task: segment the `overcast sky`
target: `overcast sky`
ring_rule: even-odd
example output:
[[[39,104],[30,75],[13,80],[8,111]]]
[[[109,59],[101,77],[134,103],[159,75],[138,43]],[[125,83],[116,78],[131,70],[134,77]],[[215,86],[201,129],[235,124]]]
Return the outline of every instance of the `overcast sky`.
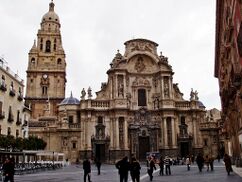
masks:
[[[190,92],[191,88],[198,91],[199,99],[203,102],[207,109],[216,108],[221,109],[218,87],[218,82],[214,75],[215,29],[215,0],[54,0],[55,6],[55,11],[60,17],[63,46],[66,54],[67,70],[67,82],[66,97],[69,97],[71,90],[76,98],[80,99],[82,87],[86,89],[90,86],[94,93],[100,90],[101,83],[107,81],[107,76],[106,72],[109,68],[110,63],[118,50],[118,48],[123,55],[124,51],[124,42],[134,38],[143,38],[151,40],[159,44],[158,48],[158,52],[162,51],[164,56],[166,56],[173,69],[174,74],[173,78],[173,82],[178,84],[181,91],[184,95],[184,99],[189,99]],[[28,53],[34,41],[37,37],[37,32],[40,27],[41,17],[48,12],[50,0],[0,0],[0,56],[3,56],[11,69],[26,81],[26,73],[28,58]]]

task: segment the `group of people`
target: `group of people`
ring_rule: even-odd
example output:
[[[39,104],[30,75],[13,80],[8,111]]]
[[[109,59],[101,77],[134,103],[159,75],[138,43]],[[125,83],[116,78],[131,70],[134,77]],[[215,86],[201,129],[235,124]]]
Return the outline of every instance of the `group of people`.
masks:
[[[127,182],[128,180],[128,172],[130,171],[131,178],[133,182],[139,182],[140,180],[140,172],[141,168],[140,164],[136,159],[135,157],[131,157],[131,159],[129,163],[128,158],[126,155],[124,158],[118,161],[115,165],[119,172],[120,178],[120,182]],[[159,160],[157,160],[154,158],[156,157],[151,155],[147,157],[147,172],[149,176],[150,181],[154,180],[153,179],[153,171],[157,169],[156,167],[156,163],[158,163],[160,167],[160,175],[164,175],[164,167],[166,175],[171,175],[171,167],[170,169],[171,162],[170,158],[167,156],[164,158],[161,156]]]
[[[140,180],[140,172],[141,168],[140,164],[136,159],[135,157],[132,157],[130,162],[129,163],[128,158],[126,155],[124,158],[118,161],[115,165],[118,170],[120,177],[120,182],[127,182],[128,180],[128,173],[130,170],[130,174],[133,182],[139,182]]]

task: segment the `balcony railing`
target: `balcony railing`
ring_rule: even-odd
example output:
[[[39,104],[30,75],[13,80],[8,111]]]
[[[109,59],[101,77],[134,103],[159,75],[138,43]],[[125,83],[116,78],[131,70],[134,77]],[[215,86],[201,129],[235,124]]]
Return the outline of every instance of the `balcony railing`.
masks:
[[[0,113],[0,119],[4,119],[5,118],[5,114],[2,110]]]
[[[11,114],[8,118],[8,122],[13,122],[14,120],[14,116],[12,115]]]
[[[14,97],[16,93],[15,89],[14,88],[10,88],[9,95]]]
[[[205,123],[200,123],[200,130],[205,130],[218,129],[219,127],[218,128],[218,123],[214,122],[203,122]]]
[[[81,128],[81,127],[80,123],[71,123],[70,125],[69,123],[69,128]]]
[[[0,90],[4,91],[4,93],[7,89],[7,85],[4,83],[0,83]]]
[[[20,119],[17,120],[16,125],[21,125],[22,121],[21,117]]]
[[[21,101],[23,100],[23,96],[20,92],[18,95],[18,100]]]
[[[109,101],[92,101],[91,103],[91,107],[105,108],[109,107],[110,105]]]

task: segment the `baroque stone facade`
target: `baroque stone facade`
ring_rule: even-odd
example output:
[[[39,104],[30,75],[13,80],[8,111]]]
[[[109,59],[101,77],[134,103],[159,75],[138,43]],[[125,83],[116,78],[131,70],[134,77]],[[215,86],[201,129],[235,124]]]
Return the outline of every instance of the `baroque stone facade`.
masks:
[[[191,154],[195,155],[199,152],[203,152],[204,142],[200,128],[200,124],[206,122],[206,114],[205,107],[199,99],[197,91],[191,91],[191,96],[190,100],[184,100],[182,91],[180,91],[177,83],[173,83],[173,70],[166,57],[161,52],[158,56],[157,50],[158,44],[152,41],[144,39],[135,39],[125,42],[125,51],[123,55],[118,51],[111,63],[108,72],[107,70],[108,78],[107,82],[101,84],[101,90],[96,93],[96,98],[94,98],[90,87],[86,90],[83,88],[80,101],[72,96],[64,99],[65,83],[65,56],[64,51],[61,45],[60,26],[59,18],[54,11],[54,5],[51,1],[49,11],[42,19],[41,28],[38,32],[38,40],[37,45],[34,45],[29,54],[29,63],[27,73],[27,86],[26,101],[32,105],[32,121],[30,124],[30,133],[44,139],[47,143],[47,150],[63,152],[71,162],[82,160],[85,156],[99,158],[103,161],[108,162],[113,162],[125,155],[129,155],[133,154],[140,160],[145,160],[147,151],[159,152],[163,155],[168,155],[172,157],[180,156],[182,157]]]
[[[242,109],[242,69],[242,6],[242,0],[217,0],[216,23],[216,39],[215,62],[215,77],[217,77],[219,82],[219,86],[222,108],[223,133],[226,137],[226,153],[232,156],[237,165],[242,165],[242,121],[241,117]]]

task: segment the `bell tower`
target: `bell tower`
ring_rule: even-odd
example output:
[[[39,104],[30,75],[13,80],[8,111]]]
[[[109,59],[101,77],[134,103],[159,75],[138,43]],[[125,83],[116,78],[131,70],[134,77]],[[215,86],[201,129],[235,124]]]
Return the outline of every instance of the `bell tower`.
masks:
[[[26,100],[26,104],[30,104],[32,111],[32,119],[36,119],[47,114],[50,116],[57,116],[57,106],[65,97],[66,70],[66,65],[64,49],[63,50],[60,28],[61,26],[58,15],[55,13],[53,0],[49,3],[49,10],[42,18],[40,29],[39,29],[37,34],[37,38],[29,52],[29,56],[27,72]]]

